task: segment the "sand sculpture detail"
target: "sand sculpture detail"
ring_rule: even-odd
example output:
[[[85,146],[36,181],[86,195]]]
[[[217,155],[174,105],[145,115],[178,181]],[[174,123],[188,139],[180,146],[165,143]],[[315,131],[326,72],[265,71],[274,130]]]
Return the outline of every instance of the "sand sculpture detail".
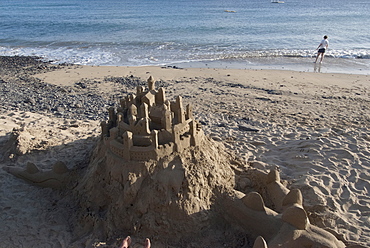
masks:
[[[112,107],[109,111],[109,120],[102,123],[102,134],[88,167],[84,172],[71,174],[62,164],[55,165],[52,171],[40,171],[33,165],[29,164],[25,170],[18,168],[8,168],[7,171],[40,186],[53,187],[53,184],[40,184],[40,178],[45,182],[58,182],[57,187],[64,183],[68,184],[67,175],[74,181],[72,191],[80,207],[76,212],[77,223],[73,223],[77,240],[82,239],[89,245],[97,238],[108,240],[124,233],[139,236],[155,237],[153,242],[159,247],[166,246],[166,239],[178,245],[183,240],[200,240],[203,234],[215,230],[243,230],[250,241],[245,247],[263,248],[267,247],[274,248],[321,247],[344,248],[345,244],[329,232],[310,224],[307,213],[303,206],[303,198],[299,189],[290,190],[282,184],[278,170],[272,170],[268,173],[250,167],[225,150],[222,144],[214,141],[205,136],[199,124],[194,119],[190,105],[183,109],[181,97],[177,97],[175,102],[166,101],[164,89],[155,90],[153,78],[149,78],[147,91],[144,87],[138,86],[136,95],[130,95],[122,100],[116,112]]]
[[[266,190],[266,196],[281,196],[281,198],[273,197],[268,197],[272,202],[275,207],[273,209],[266,207],[263,197],[258,193],[253,191],[245,195],[245,194],[239,191],[234,191],[234,197],[225,201],[224,208],[231,219],[238,221],[239,225],[249,232],[253,238],[257,236],[253,248],[274,247],[294,248],[299,247],[345,247],[344,243],[340,241],[331,233],[315,226],[310,223],[306,212],[303,207],[303,200],[302,195],[299,189],[293,189],[289,191],[286,187],[281,184],[279,174],[275,169],[266,174],[262,172],[255,172],[257,177],[264,178],[260,182]]]
[[[176,151],[179,152],[190,146],[197,146],[204,135],[199,124],[193,119],[192,108],[190,104],[183,108],[182,98],[179,95],[174,103],[166,100],[165,91],[162,87],[157,92],[154,87],[154,81],[151,76],[148,80],[148,91],[142,86],[137,86],[137,95],[131,94],[120,101],[121,107],[115,112],[114,108],[109,108],[109,121],[101,123],[102,129],[102,136],[104,143],[110,151],[127,161],[131,160],[144,161],[152,159],[157,160]]]
[[[64,163],[59,161],[54,164],[52,170],[48,170],[44,171],[38,168],[35,164],[28,162],[25,169],[17,167],[9,166],[3,168],[8,172],[35,185],[42,187],[56,188],[56,189],[64,187],[69,181],[69,176],[70,178],[69,172],[70,172]]]

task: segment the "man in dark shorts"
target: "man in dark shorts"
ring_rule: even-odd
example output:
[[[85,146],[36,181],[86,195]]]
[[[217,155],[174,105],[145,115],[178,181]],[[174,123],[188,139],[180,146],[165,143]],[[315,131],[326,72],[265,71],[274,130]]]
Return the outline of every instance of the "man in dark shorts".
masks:
[[[329,38],[326,35],[322,38],[324,38],[321,42],[316,50],[318,50],[318,53],[316,59],[314,63],[316,63],[320,55],[321,55],[321,58],[320,63],[321,63],[324,57],[325,52],[329,45],[329,41],[326,39]]]

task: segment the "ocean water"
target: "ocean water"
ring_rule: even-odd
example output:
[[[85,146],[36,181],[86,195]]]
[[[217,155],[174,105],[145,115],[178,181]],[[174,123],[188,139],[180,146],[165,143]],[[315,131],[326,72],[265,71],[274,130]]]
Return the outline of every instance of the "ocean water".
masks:
[[[0,55],[36,55],[60,64],[64,62],[91,65],[122,65],[127,66],[150,65],[179,65],[246,68],[276,68],[306,70],[318,70],[312,64],[316,49],[324,34],[329,36],[330,45],[322,70],[370,74],[370,0],[287,0],[281,4],[272,3],[268,0],[97,0],[0,0]]]

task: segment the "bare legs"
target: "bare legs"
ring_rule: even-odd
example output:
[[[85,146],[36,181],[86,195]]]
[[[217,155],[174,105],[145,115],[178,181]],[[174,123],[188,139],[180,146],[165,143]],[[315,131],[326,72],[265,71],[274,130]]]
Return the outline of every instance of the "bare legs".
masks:
[[[128,236],[122,241],[122,246],[121,244],[120,248],[128,248],[131,244],[131,238],[132,237]],[[151,243],[149,239],[147,238],[146,238],[144,246],[144,248],[149,248],[151,247]]]
[[[321,58],[320,63],[321,63],[324,57],[324,53],[318,53],[316,58],[315,63],[316,63],[320,55],[321,55]]]

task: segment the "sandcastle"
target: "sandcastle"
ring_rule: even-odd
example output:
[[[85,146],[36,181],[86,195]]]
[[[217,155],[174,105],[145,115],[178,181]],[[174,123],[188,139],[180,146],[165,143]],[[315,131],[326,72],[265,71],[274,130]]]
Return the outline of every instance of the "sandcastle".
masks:
[[[157,247],[168,247],[166,243],[169,239],[178,247],[182,240],[202,240],[204,234],[216,232],[222,227],[224,232],[232,233],[226,240],[233,241],[237,235],[231,232],[241,230],[248,236],[248,246],[256,248],[272,248],[321,247],[344,248],[345,244],[331,233],[311,224],[306,211],[303,206],[303,198],[299,189],[290,190],[281,183],[279,172],[273,169],[268,173],[252,168],[224,149],[223,145],[212,140],[204,135],[200,125],[193,117],[191,104],[183,108],[182,97],[177,97],[175,102],[166,101],[164,89],[155,90],[153,77],[147,80],[148,89],[138,85],[136,95],[132,94],[122,99],[117,110],[109,108],[109,120],[101,123],[102,131],[100,139],[88,167],[80,173],[74,174],[61,163],[57,163],[51,171],[41,171],[33,164],[28,164],[26,168],[6,167],[7,171],[30,182],[43,187],[63,188],[70,180],[74,186],[70,188],[79,206],[72,223],[76,240],[83,240],[90,246],[95,239],[109,240],[125,233],[134,235],[156,237],[154,241]],[[240,181],[243,177],[248,182],[242,188]],[[200,244],[196,247],[204,247]]]
[[[126,161],[144,161],[152,159],[157,160],[176,151],[179,152],[190,146],[197,146],[204,135],[199,123],[193,118],[192,107],[189,103],[184,109],[181,96],[177,97],[175,102],[166,101],[165,91],[162,87],[155,91],[155,80],[151,77],[147,80],[148,86],[146,90],[144,86],[137,86],[137,93],[128,95],[120,101],[120,106],[116,111],[112,106],[109,110],[109,118],[108,122],[104,121],[101,124],[104,143],[111,152],[121,157]]]

